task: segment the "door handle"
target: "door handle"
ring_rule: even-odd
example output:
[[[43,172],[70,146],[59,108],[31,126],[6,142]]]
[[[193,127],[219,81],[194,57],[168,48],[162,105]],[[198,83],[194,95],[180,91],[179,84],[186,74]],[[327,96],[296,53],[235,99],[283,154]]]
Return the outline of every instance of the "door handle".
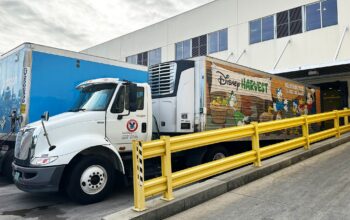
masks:
[[[147,129],[147,123],[142,123],[142,127],[141,125],[142,129],[142,133],[146,133]]]

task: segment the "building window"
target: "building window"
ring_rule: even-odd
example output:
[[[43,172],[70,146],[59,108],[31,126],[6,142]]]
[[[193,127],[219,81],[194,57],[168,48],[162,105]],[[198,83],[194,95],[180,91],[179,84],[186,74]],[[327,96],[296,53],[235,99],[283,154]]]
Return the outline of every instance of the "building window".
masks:
[[[274,15],[270,16],[255,20],[250,22],[250,44],[252,44],[260,42],[269,40],[274,39]]]
[[[152,65],[156,64],[161,63],[161,48],[157,48],[157,49],[152,50],[148,52],[148,65]]]
[[[218,48],[219,37],[218,36],[218,32],[215,32],[208,34],[208,40],[209,38],[208,42],[209,46],[208,44],[208,52],[209,54],[212,53],[218,52],[219,49]]]
[[[137,64],[147,66],[148,64],[148,52],[145,52],[137,54]]]
[[[277,14],[277,37],[279,38],[284,37],[289,35],[289,30],[288,32],[289,27],[288,20],[288,11],[284,11]]]
[[[202,56],[207,54],[207,35],[203,35],[195,38],[192,38],[192,57]]]
[[[321,17],[320,2],[319,2],[312,4],[308,5],[305,7],[306,15],[306,31],[314,30],[317,29],[321,28]]]
[[[275,28],[276,30],[277,38],[280,38],[293,35],[298,34],[303,32],[303,22],[305,22],[305,31],[309,31],[338,24],[337,0],[323,0],[304,6],[295,8],[281,12],[274,15],[259,19],[254,20],[249,22],[249,36],[250,44],[252,44],[276,38],[275,37]],[[302,13],[304,8],[304,14]]]
[[[137,64],[137,55],[134,55],[126,57],[126,62],[129,63],[133,64]]]
[[[337,0],[325,0],[320,2],[319,2],[308,5],[305,7],[306,13],[306,30],[309,31],[338,24]]]
[[[322,27],[326,27],[338,24],[338,17],[337,4],[337,0],[326,0],[321,2],[322,12]]]
[[[297,8],[292,9],[278,13],[277,14],[277,38],[280,38],[300,33],[302,33],[302,12],[301,14],[302,9],[301,7],[297,7]]]
[[[176,50],[175,54],[176,60],[187,59],[191,57],[191,40],[187,40],[175,44]]]
[[[225,29],[218,31],[208,34],[208,54],[222,51],[227,50],[228,41],[227,30],[228,29]]]
[[[297,8],[296,8],[289,10],[289,23],[290,21],[289,30],[289,35],[291,35],[298,34],[303,32],[302,25],[302,9],[303,8],[299,7]]]
[[[228,49],[228,29],[226,28],[227,29],[220,30],[219,33],[219,51],[224,51]]]
[[[157,64],[161,62],[161,48],[158,48],[147,52],[139,53],[139,54],[126,57],[126,62],[129,63],[141,65],[145,65],[144,66]]]
[[[249,27],[250,25],[250,44],[252,44],[256,43],[261,42],[261,19],[256,19],[258,20],[250,21]]]
[[[274,39],[274,16],[267,16],[269,17],[262,18],[262,29],[261,27],[262,33],[262,41],[266,41],[269,40]]]

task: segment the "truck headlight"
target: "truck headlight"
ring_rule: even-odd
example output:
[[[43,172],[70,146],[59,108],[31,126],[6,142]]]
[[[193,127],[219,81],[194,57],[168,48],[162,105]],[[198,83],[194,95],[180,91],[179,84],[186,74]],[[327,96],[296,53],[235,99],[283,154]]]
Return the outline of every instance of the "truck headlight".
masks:
[[[31,164],[34,165],[41,166],[49,164],[53,162],[58,159],[58,156],[53,156],[49,157],[36,157],[31,160]]]
[[[18,132],[16,140],[15,149],[15,156],[16,158],[21,160],[25,160],[28,158],[30,149],[32,148],[33,138],[32,136],[35,129],[34,128],[30,128],[28,129],[22,129],[22,130]]]

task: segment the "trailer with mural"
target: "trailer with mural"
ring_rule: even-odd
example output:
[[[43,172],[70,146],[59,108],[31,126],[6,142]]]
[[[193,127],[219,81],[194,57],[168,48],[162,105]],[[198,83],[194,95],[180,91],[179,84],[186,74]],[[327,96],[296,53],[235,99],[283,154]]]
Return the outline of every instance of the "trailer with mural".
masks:
[[[205,95],[206,99],[205,130],[234,126],[238,126],[248,124],[253,121],[258,122],[264,122],[312,114],[320,113],[320,92],[319,88],[294,81],[274,75],[234,64],[220,61],[212,58],[207,58],[205,61],[205,77],[206,81],[205,86]],[[289,139],[300,134],[302,128],[295,128],[281,132],[277,132],[261,136],[262,140],[279,139]],[[319,127],[313,126],[311,130],[319,130]]]
[[[55,115],[67,111],[72,108],[79,93],[75,91],[75,86],[84,81],[95,78],[108,77],[119,78],[136,82],[147,82],[147,69],[144,67],[70,51],[53,48],[30,43],[25,43],[4,54],[0,58],[0,171],[11,179],[11,164],[13,160],[13,151],[17,132],[20,128],[29,123],[39,120],[44,111],[49,111],[51,115]]]
[[[154,131],[164,134],[175,135],[182,133],[190,133],[248,124],[252,122],[263,122],[318,113],[320,112],[320,91],[317,87],[300,83],[292,80],[211,57],[200,57],[189,60],[183,60],[154,65],[149,68],[149,81],[152,91],[154,115],[158,126],[154,126]],[[289,130],[262,135],[260,140],[282,140],[292,138],[301,134],[301,128],[294,128]],[[309,130],[319,130],[319,126],[313,126]]]

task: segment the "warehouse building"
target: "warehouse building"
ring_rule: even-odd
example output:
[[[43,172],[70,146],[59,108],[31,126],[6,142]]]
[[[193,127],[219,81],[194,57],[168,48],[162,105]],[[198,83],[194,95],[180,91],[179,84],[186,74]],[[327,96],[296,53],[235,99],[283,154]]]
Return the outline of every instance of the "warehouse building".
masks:
[[[207,55],[272,73],[281,75],[319,86],[322,90],[321,96],[323,101],[322,111],[344,108],[349,105],[350,73],[350,35],[349,31],[350,15],[349,11],[350,5],[350,0],[217,0],[192,10],[136,31],[84,50],[83,52],[91,54],[143,65],[151,65],[161,62],[184,59],[200,56]]]

